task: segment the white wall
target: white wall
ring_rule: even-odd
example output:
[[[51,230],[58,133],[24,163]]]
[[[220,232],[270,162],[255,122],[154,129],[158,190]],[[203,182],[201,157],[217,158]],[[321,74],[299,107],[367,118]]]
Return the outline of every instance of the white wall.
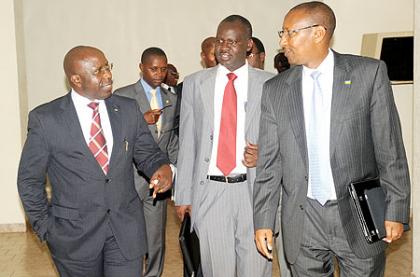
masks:
[[[0,150],[2,163],[0,167],[1,185],[0,196],[0,231],[25,231],[25,220],[24,216],[17,193],[16,178],[17,167],[19,159],[21,146],[21,132],[19,98],[18,82],[17,59],[15,33],[15,23],[13,0],[2,0],[0,3],[0,36],[3,40],[0,44],[0,84],[2,84],[2,107],[0,110],[0,125],[2,129],[2,134],[0,137]]]
[[[265,45],[268,56],[266,66],[268,70],[274,71],[272,60],[279,46],[277,32],[281,27],[283,17],[290,6],[297,1],[290,0],[258,2],[250,0],[216,0],[212,1],[188,0],[179,1],[167,0],[156,1],[136,0],[113,1],[93,0],[80,0],[64,1],[39,0],[35,1],[23,1],[24,38],[25,58],[27,66],[27,84],[29,109],[62,95],[66,92],[62,67],[62,60],[66,52],[74,46],[82,44],[95,46],[103,50],[110,61],[114,62],[114,89],[138,80],[138,64],[141,53],[146,48],[152,46],[161,47],[167,54],[170,62],[176,65],[182,77],[200,69],[200,44],[205,37],[216,34],[217,25],[222,19],[231,14],[241,14],[250,20],[254,29],[254,35],[260,38]]]

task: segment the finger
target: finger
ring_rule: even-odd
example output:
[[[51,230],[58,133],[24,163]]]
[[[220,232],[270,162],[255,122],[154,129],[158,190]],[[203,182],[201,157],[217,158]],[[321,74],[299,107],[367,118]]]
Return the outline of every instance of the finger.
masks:
[[[386,233],[386,237],[382,240],[388,243],[391,243],[392,241],[392,226],[389,224],[385,224]]]
[[[150,180],[149,189],[151,189],[158,185],[159,183],[159,179],[155,179],[157,178],[153,179]]]

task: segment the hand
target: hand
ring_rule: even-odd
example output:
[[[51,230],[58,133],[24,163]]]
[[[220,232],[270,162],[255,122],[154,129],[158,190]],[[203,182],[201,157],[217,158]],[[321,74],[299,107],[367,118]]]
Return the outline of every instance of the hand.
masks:
[[[390,243],[399,239],[400,239],[403,233],[403,224],[398,222],[390,221],[385,221],[386,237],[382,240],[388,243]]]
[[[163,165],[157,169],[150,179],[150,181],[149,188],[154,190],[153,193],[152,197],[156,199],[157,193],[162,193],[168,191],[172,186],[172,171],[169,165],[165,164]]]
[[[183,205],[179,206],[175,206],[177,215],[181,221],[183,221],[185,214],[186,213],[187,213],[191,214],[192,210],[192,206],[190,205]]]
[[[255,233],[255,238],[256,244],[258,251],[266,257],[271,260],[273,259],[272,248],[273,250],[273,233],[271,229],[258,229]]]
[[[144,113],[144,115],[143,115],[146,122],[150,125],[157,124],[155,123],[159,120],[160,114],[163,112],[159,109],[153,109],[155,110],[150,110]]]
[[[245,148],[244,155],[244,159],[242,162],[245,166],[249,168],[254,167],[256,166],[258,155],[258,145],[247,142],[247,146]]]

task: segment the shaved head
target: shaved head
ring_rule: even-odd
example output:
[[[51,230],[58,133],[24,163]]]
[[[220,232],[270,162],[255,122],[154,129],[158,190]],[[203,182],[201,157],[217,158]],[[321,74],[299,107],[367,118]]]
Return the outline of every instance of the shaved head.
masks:
[[[316,1],[311,2],[306,2],[298,5],[292,8],[288,13],[289,14],[295,12],[303,12],[306,16],[306,17],[311,19],[314,21],[311,23],[321,25],[325,27],[330,40],[333,35],[336,25],[336,20],[335,15],[333,11],[329,6],[324,3]]]

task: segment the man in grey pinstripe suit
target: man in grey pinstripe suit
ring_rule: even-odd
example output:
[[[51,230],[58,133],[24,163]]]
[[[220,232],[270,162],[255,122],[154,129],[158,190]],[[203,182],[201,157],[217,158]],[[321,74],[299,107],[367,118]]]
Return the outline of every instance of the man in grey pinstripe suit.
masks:
[[[215,67],[197,72],[184,79],[181,113],[180,140],[175,196],[178,214],[182,218],[186,212],[192,212],[192,225],[200,240],[201,263],[204,276],[244,277],[271,276],[271,263],[260,254],[255,247],[252,217],[252,189],[255,176],[255,167],[260,109],[260,102],[263,83],[274,75],[248,66],[245,56],[252,46],[252,27],[248,20],[238,15],[233,15],[226,18],[220,23],[217,31],[216,56],[220,64]],[[236,107],[237,123],[235,128],[224,128],[222,123],[224,101],[229,83],[233,84],[236,94]],[[231,143],[229,151],[218,152],[224,138],[221,133],[227,130],[236,133],[236,147]],[[237,164],[227,174],[216,161],[227,156],[232,150],[236,152],[234,159]],[[236,80],[227,79],[236,75]]]
[[[321,2],[307,2],[292,8],[285,17],[280,35],[281,44],[290,63],[296,66],[265,83],[261,105],[261,115],[257,175],[254,187],[254,219],[257,247],[266,257],[271,257],[272,232],[279,200],[279,188],[283,187],[281,225],[283,231],[285,252],[294,276],[334,276],[333,256],[338,257],[341,276],[383,276],[386,244],[399,239],[403,232],[403,224],[409,222],[409,210],[410,188],[408,170],[399,119],[385,65],[380,61],[356,56],[339,54],[328,48],[335,28],[335,17],[331,8]],[[380,176],[381,185],[386,194],[385,226],[387,234],[385,240],[369,244],[364,238],[347,189],[350,182]],[[320,92],[323,100],[316,102]],[[314,130],[311,125],[319,127]],[[324,120],[318,121],[317,116]]]

